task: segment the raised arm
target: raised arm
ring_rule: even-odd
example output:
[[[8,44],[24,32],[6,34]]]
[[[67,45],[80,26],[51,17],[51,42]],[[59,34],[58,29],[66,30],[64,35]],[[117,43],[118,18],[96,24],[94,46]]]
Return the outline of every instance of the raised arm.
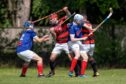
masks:
[[[68,7],[64,7],[63,9],[67,16],[70,17],[71,15],[70,10],[69,12]]]

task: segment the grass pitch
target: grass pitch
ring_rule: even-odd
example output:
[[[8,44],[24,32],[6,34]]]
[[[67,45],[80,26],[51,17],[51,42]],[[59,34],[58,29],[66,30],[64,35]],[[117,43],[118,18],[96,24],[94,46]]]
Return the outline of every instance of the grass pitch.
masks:
[[[13,68],[0,68],[0,84],[126,84],[126,69],[103,69],[99,70],[100,74],[100,76],[98,77],[93,78],[92,75],[92,70],[87,70],[86,72],[88,76],[88,78],[84,78],[74,77],[72,78],[68,77],[68,69],[64,68],[56,68],[56,75],[54,77],[48,78],[38,78],[37,75],[37,70],[34,68],[32,68],[28,69],[27,76],[28,77],[23,78],[19,77],[21,69]],[[47,74],[49,70],[47,67],[45,70],[44,68],[44,73]]]

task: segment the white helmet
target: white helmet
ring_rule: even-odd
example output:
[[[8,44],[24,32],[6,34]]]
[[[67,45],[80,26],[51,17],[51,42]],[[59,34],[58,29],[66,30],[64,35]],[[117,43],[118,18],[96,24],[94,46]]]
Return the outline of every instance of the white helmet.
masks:
[[[74,20],[78,21],[82,21],[84,18],[82,15],[78,14],[77,13],[74,17]]]

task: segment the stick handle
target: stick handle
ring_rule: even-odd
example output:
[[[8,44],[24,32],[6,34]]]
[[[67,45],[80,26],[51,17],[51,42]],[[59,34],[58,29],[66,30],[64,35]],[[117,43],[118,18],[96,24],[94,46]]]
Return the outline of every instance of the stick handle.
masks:
[[[100,29],[100,26],[104,23],[112,16],[113,12],[112,8],[110,8],[110,12],[108,16],[95,28],[94,27],[94,31],[92,32],[95,32],[99,27]]]
[[[33,24],[40,21],[49,17],[49,15],[47,16],[45,16],[41,18],[31,22],[33,23]]]
[[[62,9],[61,9],[56,12],[54,12],[49,15],[43,17],[34,21],[31,22],[34,23],[35,23],[47,18],[52,14],[62,12],[64,10]]]
[[[99,28],[100,28],[100,26],[104,23],[112,16],[113,12],[112,8],[108,9],[110,10],[110,12],[108,16],[97,26],[96,25],[96,29],[95,27],[92,32],[90,34],[89,33],[87,37],[88,37]]]
[[[62,25],[71,18],[76,14],[75,12],[65,20],[61,25]]]

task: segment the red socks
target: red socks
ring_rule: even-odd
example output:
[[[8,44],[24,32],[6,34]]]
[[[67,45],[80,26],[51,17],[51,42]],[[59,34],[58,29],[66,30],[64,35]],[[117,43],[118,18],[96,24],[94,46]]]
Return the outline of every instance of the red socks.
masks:
[[[38,75],[42,75],[43,71],[43,65],[41,64],[39,64],[37,65]]]
[[[85,74],[85,71],[87,66],[87,62],[86,61],[82,61],[81,66],[81,70],[80,74],[83,75]]]
[[[75,67],[77,63],[77,59],[73,58],[72,61],[70,69],[70,72],[73,72]]]
[[[41,64],[37,64],[38,75],[42,75],[43,73],[43,65]],[[28,65],[23,65],[22,70],[22,75],[26,75],[27,69],[28,69]]]
[[[22,75],[25,75],[27,71],[28,67],[28,65],[23,65],[22,70]]]

